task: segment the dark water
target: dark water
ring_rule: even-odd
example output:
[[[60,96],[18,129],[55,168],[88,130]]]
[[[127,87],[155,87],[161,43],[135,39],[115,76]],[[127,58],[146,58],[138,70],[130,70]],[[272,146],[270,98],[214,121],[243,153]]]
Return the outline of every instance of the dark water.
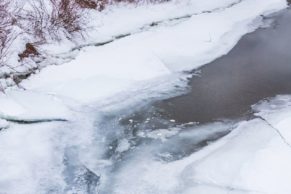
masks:
[[[278,94],[291,94],[291,10],[289,9],[275,17],[275,21],[272,26],[266,29],[260,29],[253,33],[244,36],[230,53],[201,68],[201,72],[200,77],[194,76],[190,81],[191,91],[187,94],[155,103],[154,106],[159,113],[169,119],[174,119],[180,123],[184,123],[192,121],[201,122],[207,122],[223,118],[237,118],[246,115],[250,110],[250,106],[263,99],[268,97],[272,97]]]

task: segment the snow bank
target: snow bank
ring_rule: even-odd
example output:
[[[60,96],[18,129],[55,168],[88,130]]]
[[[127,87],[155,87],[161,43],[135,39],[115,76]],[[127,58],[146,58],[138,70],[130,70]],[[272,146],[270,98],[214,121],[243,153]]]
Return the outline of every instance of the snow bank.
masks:
[[[197,15],[205,12],[209,12],[228,7],[235,3],[239,3],[239,0],[214,0],[210,2],[198,0],[193,0],[179,1],[176,0],[167,2],[159,4],[150,4],[136,5],[124,3],[116,4],[111,5],[101,12],[87,10],[90,12],[88,18],[91,20],[88,27],[85,40],[77,40],[77,42],[73,42],[60,45],[49,44],[44,46],[43,48],[52,54],[58,54],[61,52],[67,52],[72,48],[90,44],[94,44],[111,40],[121,35],[132,34],[138,33],[149,29],[152,24],[165,24],[172,20],[177,20],[189,17],[192,15]]]

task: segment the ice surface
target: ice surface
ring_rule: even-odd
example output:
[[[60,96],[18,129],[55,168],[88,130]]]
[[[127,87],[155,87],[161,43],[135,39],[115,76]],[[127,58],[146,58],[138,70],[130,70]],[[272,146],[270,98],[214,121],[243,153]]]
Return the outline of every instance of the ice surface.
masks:
[[[58,129],[56,124],[50,124],[29,125],[25,126],[13,125],[8,129],[1,131],[0,140],[0,150],[1,154],[0,163],[0,169],[1,173],[0,180],[0,193],[45,193],[49,190],[55,191],[57,193],[62,190],[65,186],[61,172],[63,167],[62,160],[62,156],[59,151],[60,147],[59,137],[56,132]]]
[[[72,112],[68,107],[69,102],[64,104],[64,101],[52,95],[42,94],[37,92],[29,91],[7,91],[7,94],[0,94],[0,118],[11,120],[35,121],[40,120],[64,120],[69,119],[72,114]]]
[[[119,143],[117,149],[116,147],[116,151],[120,152],[121,153],[126,151],[130,148],[130,144],[127,139],[122,139]]]
[[[156,193],[163,194],[180,193],[182,194],[195,193],[207,194],[212,193],[216,194],[225,193],[271,193],[286,194],[290,193],[291,189],[289,182],[291,175],[291,170],[290,166],[291,158],[291,148],[271,126],[263,120],[258,118],[253,120],[240,122],[237,127],[233,129],[231,133],[218,141],[191,155],[182,159],[167,163],[157,160],[153,155],[154,151],[148,148],[148,151],[142,150],[130,157],[129,161],[125,161],[122,167],[113,176],[115,181],[110,193],[122,194],[129,193]],[[259,114],[263,114],[268,110],[272,109],[273,113],[269,116],[270,120],[275,119],[279,121],[290,122],[290,108],[283,110],[271,108],[275,102],[282,101],[286,101],[290,102],[291,96],[280,96],[263,105],[257,105],[263,109],[258,108]],[[213,124],[208,130],[204,127],[204,131],[212,130],[217,127]],[[290,130],[290,124],[284,126]],[[204,137],[200,132],[199,136]],[[174,146],[181,146],[179,143]],[[153,144],[156,149],[160,149]]]
[[[252,106],[256,113],[255,115],[259,116],[264,119],[267,123],[277,130],[278,132],[282,137],[286,143],[291,145],[291,119],[290,121],[291,115],[291,101],[290,96],[286,95],[280,95],[276,97],[269,100],[265,100],[256,105]]]
[[[20,124],[10,123],[9,128],[1,129],[0,142],[0,150],[1,154],[0,161],[0,169],[1,173],[0,180],[0,193],[26,194],[37,193],[45,194],[46,193],[67,193],[74,188],[85,187],[88,185],[78,181],[83,173],[85,178],[87,176],[94,178],[84,166],[84,164],[80,159],[84,158],[88,151],[90,147],[95,148],[92,144],[93,135],[92,130],[92,121],[87,117],[82,118],[79,115],[74,122],[48,122],[32,124]],[[92,155],[90,151],[90,157],[96,158]],[[70,174],[67,173],[69,170]]]

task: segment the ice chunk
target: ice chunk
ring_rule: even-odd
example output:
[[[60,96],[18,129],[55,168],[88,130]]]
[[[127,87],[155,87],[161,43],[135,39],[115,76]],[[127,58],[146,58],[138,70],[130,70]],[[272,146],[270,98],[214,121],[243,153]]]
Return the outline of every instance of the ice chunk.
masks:
[[[130,149],[130,144],[128,140],[126,139],[121,139],[123,140],[119,141],[119,143],[116,149],[116,151],[121,153],[126,151]]]
[[[5,128],[9,127],[9,124],[6,120],[0,119],[0,130]]]

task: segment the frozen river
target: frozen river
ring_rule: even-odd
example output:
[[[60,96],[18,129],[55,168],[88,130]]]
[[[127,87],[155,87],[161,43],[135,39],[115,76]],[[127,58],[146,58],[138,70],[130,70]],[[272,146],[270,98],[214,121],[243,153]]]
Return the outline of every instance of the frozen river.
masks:
[[[182,192],[188,188],[180,188],[176,190],[169,189],[173,185],[165,183],[168,179],[172,180],[175,173],[171,174],[172,169],[168,169],[172,177],[166,177],[168,172],[164,174],[158,174],[165,171],[159,169],[163,164],[170,166],[181,161],[214,141],[223,137],[235,128],[240,121],[254,118],[252,106],[261,100],[273,97],[280,94],[291,94],[291,57],[290,53],[291,47],[291,25],[289,25],[291,18],[291,13],[290,9],[269,18],[265,18],[266,24],[271,24],[267,28],[263,28],[244,36],[230,53],[195,71],[189,82],[190,89],[187,93],[180,96],[155,102],[129,115],[119,114],[112,116],[108,115],[101,128],[106,129],[109,141],[107,145],[109,149],[104,158],[112,160],[114,164],[108,170],[109,183],[102,186],[101,193],[149,193],[158,194]],[[251,193],[252,191],[225,186],[226,191],[220,193]],[[160,188],[154,188],[153,185],[160,184],[151,182],[161,181]],[[107,129],[118,131],[120,133],[109,133]],[[181,174],[177,179],[184,179]],[[208,193],[207,189],[202,192]]]
[[[245,194],[291,194],[291,135],[290,131],[291,121],[291,36],[291,10],[286,8],[286,0],[221,0],[215,1],[193,0],[192,8],[185,4],[180,9],[173,3],[165,13],[163,5],[153,11],[147,8],[133,9],[129,12],[122,9],[104,17],[106,25],[101,30],[111,41],[100,45],[100,39],[94,39],[94,44],[85,45],[78,53],[68,53],[70,60],[61,65],[50,66],[20,84],[27,90],[11,89],[5,94],[0,95],[0,153],[0,193],[9,194],[64,194]],[[121,26],[132,32],[122,37],[123,31],[115,31]],[[125,21],[112,23],[110,18]],[[141,17],[129,18],[142,12]],[[263,28],[256,29],[263,23]]]

